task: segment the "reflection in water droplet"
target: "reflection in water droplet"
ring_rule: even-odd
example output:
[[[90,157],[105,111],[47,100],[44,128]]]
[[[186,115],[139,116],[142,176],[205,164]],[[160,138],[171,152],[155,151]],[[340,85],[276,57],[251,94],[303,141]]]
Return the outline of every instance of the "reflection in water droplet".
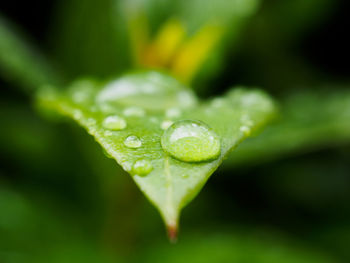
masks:
[[[191,120],[182,120],[176,122],[165,131],[161,139],[162,149],[176,159],[187,162],[198,162],[216,159],[220,153],[220,138],[209,126],[202,122]]]
[[[127,107],[129,108],[124,109],[123,113],[125,116],[132,117],[141,117],[145,116],[145,112],[142,108],[134,106],[130,107]]]
[[[116,115],[112,115],[114,116],[109,116],[104,119],[102,125],[105,129],[114,130],[122,130],[126,128],[127,124],[125,120],[123,118]]]
[[[161,129],[165,130],[169,128],[174,122],[169,120],[166,120],[162,122],[161,125]]]
[[[144,176],[150,173],[153,169],[153,167],[150,161],[146,160],[139,160],[135,162],[131,170],[134,175]]]
[[[131,135],[127,137],[124,141],[124,145],[129,148],[137,148],[141,147],[142,143],[140,139],[137,136]]]

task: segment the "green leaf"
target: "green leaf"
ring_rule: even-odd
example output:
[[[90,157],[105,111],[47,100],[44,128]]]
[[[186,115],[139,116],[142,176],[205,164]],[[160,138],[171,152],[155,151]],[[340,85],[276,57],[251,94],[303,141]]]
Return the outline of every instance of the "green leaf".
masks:
[[[132,177],[136,183],[153,204],[158,208],[168,228],[170,237],[174,237],[176,233],[180,211],[184,206],[196,196],[209,177],[219,166],[227,154],[252,132],[266,123],[275,114],[275,107],[272,101],[264,92],[257,90],[248,90],[240,88],[231,91],[225,96],[202,102],[198,101],[191,91],[171,77],[157,72],[153,71],[130,74],[103,85],[87,79],[75,82],[65,93],[59,93],[54,90],[41,92],[39,101],[42,105],[75,119],[82,126],[102,145],[106,152],[116,160]],[[220,153],[218,157],[204,162],[188,162],[180,161],[184,152],[203,147],[204,150],[196,153],[196,161],[200,161],[211,138],[202,139],[200,145],[195,145],[193,141],[188,141],[176,146],[174,158],[166,153],[162,147],[164,130],[173,122],[177,123],[182,120],[193,120],[202,122],[209,126],[210,132],[216,133],[220,141]]]
[[[345,89],[338,89],[334,88],[331,90],[318,90],[317,93],[308,90],[291,93],[281,101],[281,115],[279,120],[262,132],[260,136],[247,140],[234,152],[229,157],[226,167],[265,162],[304,152],[308,152],[329,147],[335,147],[350,142],[350,92]]]
[[[19,34],[13,28],[8,22],[4,20],[0,13],[0,74],[7,80],[20,85],[26,90],[33,90],[44,84],[51,83],[58,83],[59,77],[53,69],[41,54]]]

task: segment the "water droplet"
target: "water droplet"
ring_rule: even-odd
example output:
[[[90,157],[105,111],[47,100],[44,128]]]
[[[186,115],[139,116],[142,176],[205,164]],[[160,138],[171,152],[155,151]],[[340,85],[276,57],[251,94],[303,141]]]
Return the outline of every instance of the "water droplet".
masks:
[[[80,120],[83,116],[82,112],[79,110],[74,110],[73,114],[73,118],[77,120]]]
[[[211,106],[215,108],[220,108],[224,106],[225,104],[225,100],[222,98],[214,98],[211,102]]]
[[[251,129],[247,126],[241,126],[240,129],[241,133],[242,132],[247,136],[251,134]]]
[[[134,175],[144,176],[150,173],[153,169],[153,167],[150,161],[146,160],[139,160],[135,162],[132,167],[132,170],[131,170]]]
[[[167,75],[153,71],[146,71],[148,72],[143,72],[125,75],[125,76],[111,82],[106,85],[97,96],[97,101],[102,111],[117,109],[121,106],[130,106],[137,105],[143,109],[157,111],[164,110],[173,107],[187,108],[192,107],[198,102],[193,92],[175,79]]]
[[[187,120],[182,120],[176,122],[165,131],[161,139],[162,149],[176,159],[187,162],[198,162],[212,160],[218,157],[220,153],[220,138],[210,127],[201,121]]]
[[[122,164],[123,169],[128,172],[130,172],[132,168],[132,163],[128,161],[124,161]]]
[[[166,120],[162,122],[161,125],[161,129],[165,130],[169,128],[174,122],[170,120]]]
[[[108,137],[113,135],[113,132],[109,130],[107,130],[104,132],[104,136]]]
[[[89,125],[95,125],[96,124],[96,120],[93,118],[88,118],[86,122],[88,126]]]
[[[174,118],[178,118],[180,117],[182,113],[180,109],[178,108],[170,108],[166,110],[166,117],[171,119]]]
[[[73,101],[78,104],[86,104],[91,102],[96,92],[96,87],[97,85],[95,81],[91,79],[78,79],[71,84],[69,90],[70,95]]]
[[[151,117],[150,120],[152,123],[159,123],[159,119],[155,117]]]
[[[241,123],[242,121],[244,125],[247,126],[252,126],[253,124],[253,122],[248,114],[243,114],[241,117]]]
[[[127,137],[124,141],[124,145],[129,148],[137,148],[141,147],[142,143],[140,139],[137,136],[131,135]]]
[[[126,121],[122,118],[116,115],[112,115],[114,116],[109,116],[104,119],[102,124],[104,128],[111,130],[121,130],[125,129],[127,125]]]
[[[125,116],[132,117],[132,116],[137,117],[141,117],[145,116],[145,112],[142,108],[134,106],[130,107],[129,107],[125,109],[124,109],[123,113]]]

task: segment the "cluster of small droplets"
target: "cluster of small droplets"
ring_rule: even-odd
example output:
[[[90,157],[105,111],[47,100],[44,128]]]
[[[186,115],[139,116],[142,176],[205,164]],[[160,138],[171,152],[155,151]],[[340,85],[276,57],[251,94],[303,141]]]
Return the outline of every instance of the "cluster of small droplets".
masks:
[[[249,115],[246,114],[242,115],[241,120],[241,121],[243,124],[240,128],[240,130],[244,135],[249,136],[251,133],[251,128],[253,124],[252,120],[250,119]]]

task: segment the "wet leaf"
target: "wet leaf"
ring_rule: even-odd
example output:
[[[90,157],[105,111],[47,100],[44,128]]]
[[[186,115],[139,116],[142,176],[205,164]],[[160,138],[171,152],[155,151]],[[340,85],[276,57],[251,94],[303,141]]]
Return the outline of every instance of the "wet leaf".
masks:
[[[271,99],[262,91],[239,88],[231,90],[224,97],[220,97],[207,101],[200,102],[190,90],[171,77],[154,71],[130,74],[106,84],[85,79],[77,81],[64,93],[59,93],[53,89],[41,91],[39,95],[39,101],[42,106],[59,112],[72,118],[85,128],[124,169],[131,174],[133,179],[148,198],[159,210],[168,228],[170,237],[175,238],[181,209],[196,196],[210,176],[221,163],[227,154],[232,150],[243,140],[273,117],[275,112],[275,106]],[[164,130],[173,128],[172,122],[177,123],[184,120],[194,123],[195,130],[185,129],[173,136],[174,140],[185,138],[184,142],[178,140],[170,152],[162,148],[166,146],[162,138]],[[217,141],[213,140],[209,143],[214,133],[219,139],[219,152],[206,147],[217,146]],[[192,150],[197,157],[190,159],[187,153],[182,151]],[[196,145],[198,129],[202,132]],[[208,151],[205,155],[202,151]]]

